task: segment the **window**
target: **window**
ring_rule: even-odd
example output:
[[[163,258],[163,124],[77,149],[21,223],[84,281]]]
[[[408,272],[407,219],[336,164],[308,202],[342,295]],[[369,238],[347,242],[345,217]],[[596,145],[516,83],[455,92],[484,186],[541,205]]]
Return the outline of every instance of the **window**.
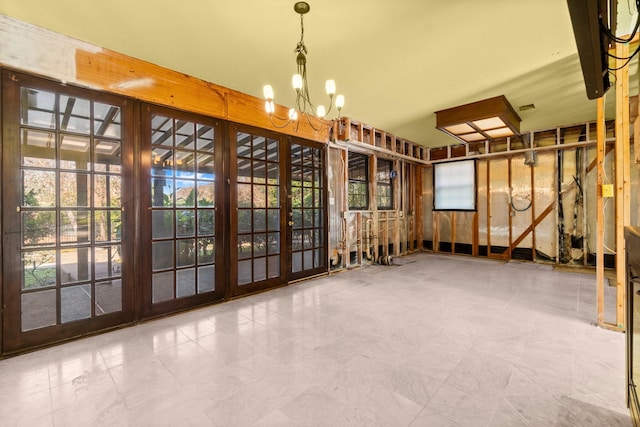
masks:
[[[449,210],[472,211],[476,210],[476,181],[475,160],[465,160],[452,162],[438,163],[434,164],[434,210]]]
[[[377,166],[376,178],[377,188],[377,192],[376,196],[378,209],[383,210],[391,210],[394,208],[393,191],[393,187],[391,175],[393,168],[393,163],[391,160],[377,159]]]
[[[369,208],[368,163],[368,156],[349,152],[348,171],[348,201],[349,209],[356,210],[365,210]]]

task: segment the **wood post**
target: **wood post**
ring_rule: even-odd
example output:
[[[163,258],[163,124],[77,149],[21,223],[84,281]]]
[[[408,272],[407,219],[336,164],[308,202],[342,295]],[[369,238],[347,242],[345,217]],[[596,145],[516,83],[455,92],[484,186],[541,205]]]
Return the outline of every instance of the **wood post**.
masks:
[[[615,199],[616,258],[616,325],[619,330],[625,330],[626,274],[626,255],[624,235],[624,227],[630,224],[630,206],[629,183],[630,177],[629,162],[630,158],[629,141],[629,68],[623,59],[616,59],[616,115],[615,124],[616,128],[615,143]],[[616,43],[616,58],[625,58],[629,56],[629,45],[625,43]]]
[[[597,111],[596,134],[597,141],[596,166],[596,184],[597,188],[596,211],[596,219],[597,223],[596,232],[596,266],[597,306],[597,323],[602,326],[605,325],[604,310],[604,249],[604,233],[605,229],[604,218],[604,204],[602,190],[602,186],[604,182],[605,139],[604,99],[605,98],[601,97],[597,99]]]

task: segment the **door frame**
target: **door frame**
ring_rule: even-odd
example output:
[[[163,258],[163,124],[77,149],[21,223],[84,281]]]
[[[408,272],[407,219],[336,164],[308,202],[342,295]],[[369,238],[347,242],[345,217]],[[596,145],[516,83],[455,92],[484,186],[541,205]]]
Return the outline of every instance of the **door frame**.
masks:
[[[18,352],[27,348],[41,346],[93,332],[133,322],[135,317],[135,246],[134,233],[135,225],[134,167],[133,160],[135,129],[135,106],[132,100],[121,96],[65,85],[45,79],[8,70],[2,70],[2,201],[3,213],[2,218],[2,296],[3,300],[2,321],[2,354]],[[67,323],[48,326],[28,331],[21,331],[21,288],[22,261],[16,262],[16,257],[20,258],[21,246],[20,190],[22,186],[20,175],[20,90],[23,86],[119,106],[121,110],[121,156],[122,160],[121,187],[122,228],[131,230],[131,238],[121,238],[122,261],[121,288],[122,307],[121,311],[91,317]],[[60,317],[60,286],[56,284],[56,318]],[[9,205],[17,208],[7,209]],[[60,132],[58,128],[51,132]],[[56,205],[56,211],[61,207]]]

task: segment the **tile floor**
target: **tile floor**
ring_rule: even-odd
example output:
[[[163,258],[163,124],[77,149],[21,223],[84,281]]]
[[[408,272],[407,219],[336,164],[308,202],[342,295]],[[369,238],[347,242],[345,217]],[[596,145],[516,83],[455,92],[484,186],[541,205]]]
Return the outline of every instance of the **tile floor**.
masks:
[[[397,259],[394,266],[371,266],[310,281],[0,361],[0,426],[453,426],[631,426],[625,402],[624,335],[595,327],[595,279],[593,275],[555,271],[546,266],[421,253]]]

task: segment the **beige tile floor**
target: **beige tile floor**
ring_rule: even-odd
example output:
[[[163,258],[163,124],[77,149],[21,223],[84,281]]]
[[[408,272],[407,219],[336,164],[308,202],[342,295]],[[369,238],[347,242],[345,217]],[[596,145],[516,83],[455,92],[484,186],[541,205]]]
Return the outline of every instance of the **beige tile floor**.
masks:
[[[397,259],[394,266],[371,266],[310,281],[0,361],[0,426],[458,426],[631,426],[625,402],[624,335],[595,327],[595,280],[594,275],[555,271],[546,266],[421,253]],[[613,307],[613,295],[607,294],[609,307]]]

